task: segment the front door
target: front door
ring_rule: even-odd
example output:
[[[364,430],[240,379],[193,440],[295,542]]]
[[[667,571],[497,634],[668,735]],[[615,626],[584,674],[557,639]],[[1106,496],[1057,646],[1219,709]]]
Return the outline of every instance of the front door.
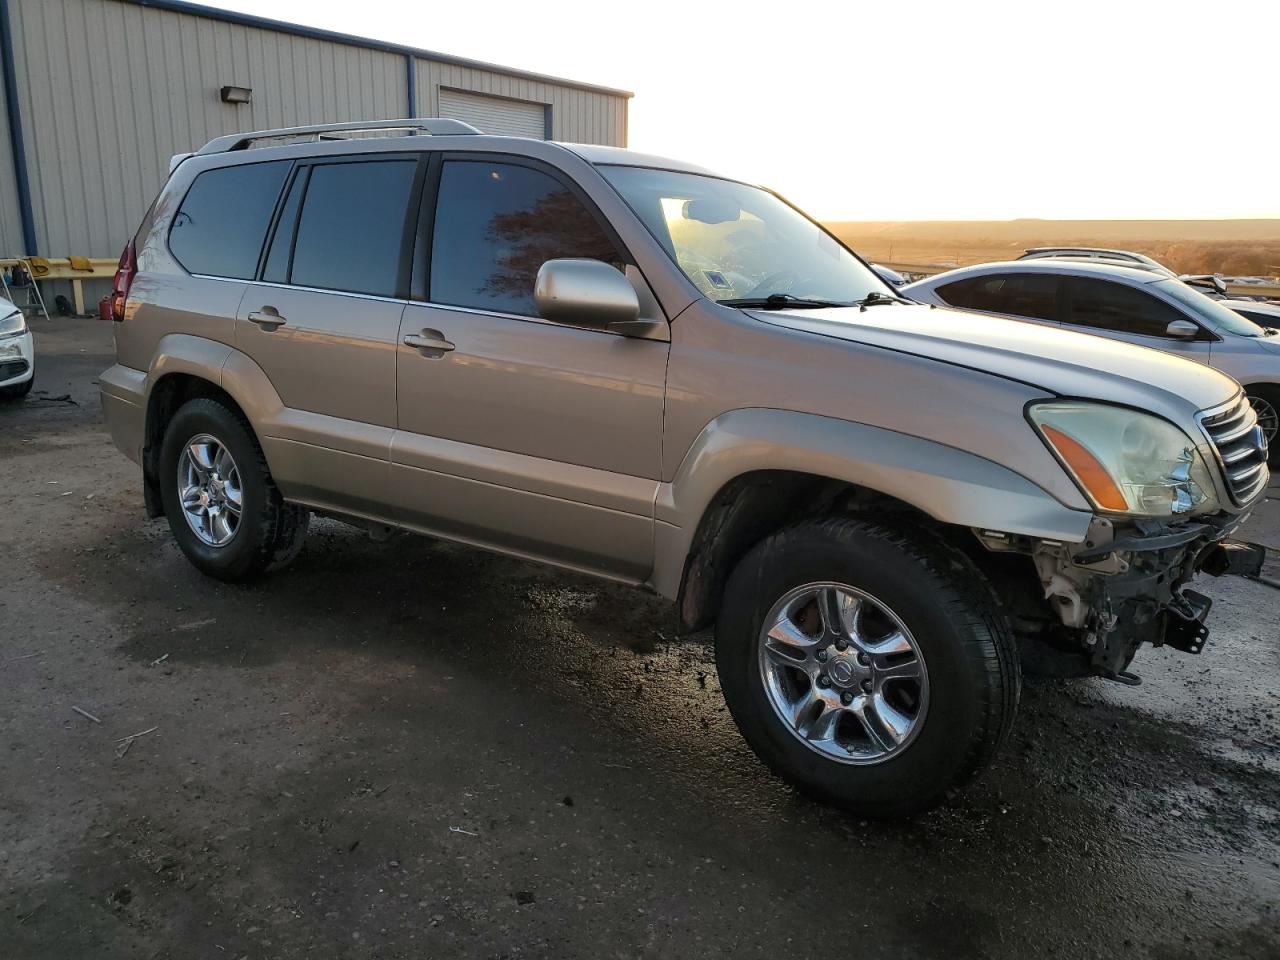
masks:
[[[259,282],[250,284],[240,304],[235,330],[236,346],[261,367],[281,401],[282,409],[257,417],[274,474],[286,496],[316,505],[379,514],[386,496],[387,456],[396,423],[395,372],[399,326],[407,297],[409,262],[405,252],[418,180],[418,158],[384,155],[304,164],[298,167],[285,197]]]
[[[405,521],[456,538],[631,581],[645,580],[653,562],[653,506],[659,482],[664,388],[668,348],[667,340],[630,338],[601,330],[547,322],[538,316],[531,293],[538,268],[547,260],[564,257],[597,258],[625,269],[626,256],[583,197],[552,169],[509,158],[446,159],[439,173],[438,194],[429,247],[428,302],[408,305],[402,321],[397,381],[399,425],[390,453],[393,495]]]

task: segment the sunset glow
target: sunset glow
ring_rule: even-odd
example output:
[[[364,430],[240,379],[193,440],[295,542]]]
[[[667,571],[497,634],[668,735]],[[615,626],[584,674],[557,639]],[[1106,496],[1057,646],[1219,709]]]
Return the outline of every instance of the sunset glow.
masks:
[[[630,114],[631,147],[684,158],[779,190],[816,215],[827,219],[1178,218],[1277,217],[1280,206],[1270,131],[1278,121],[1273,56],[1251,38],[1277,35],[1280,6],[1229,0],[1211,6],[1193,2],[1036,4],[1000,2],[891,4],[795,2],[777,6],[656,2],[629,7],[580,2],[405,5],[397,0],[366,0],[357,7],[331,0],[214,0],[218,6],[635,91]]]

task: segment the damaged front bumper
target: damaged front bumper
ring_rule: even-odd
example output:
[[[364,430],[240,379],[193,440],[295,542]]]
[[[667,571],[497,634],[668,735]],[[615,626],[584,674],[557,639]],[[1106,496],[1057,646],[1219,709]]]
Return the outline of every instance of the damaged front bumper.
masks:
[[[1197,574],[1258,576],[1267,553],[1262,546],[1231,539],[1231,534],[1247,519],[1248,513],[1177,523],[1142,520],[1119,526],[1104,518],[1095,518],[1083,544],[1069,544],[1043,540],[1027,542],[989,531],[978,531],[978,537],[990,551],[1028,553],[1035,566],[1046,600],[1063,627],[1072,635],[1090,673],[1127,683],[1141,682],[1127,670],[1141,644],[1165,645],[1190,653],[1200,653],[1209,637],[1205,622],[1212,600],[1185,586]]]

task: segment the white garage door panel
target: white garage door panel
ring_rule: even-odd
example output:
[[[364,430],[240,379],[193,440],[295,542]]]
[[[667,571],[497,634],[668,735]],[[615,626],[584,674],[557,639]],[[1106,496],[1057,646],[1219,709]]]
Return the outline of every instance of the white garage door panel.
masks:
[[[545,104],[499,98],[484,95],[441,88],[439,92],[440,115],[463,121],[474,126],[486,134],[545,139],[546,133]]]

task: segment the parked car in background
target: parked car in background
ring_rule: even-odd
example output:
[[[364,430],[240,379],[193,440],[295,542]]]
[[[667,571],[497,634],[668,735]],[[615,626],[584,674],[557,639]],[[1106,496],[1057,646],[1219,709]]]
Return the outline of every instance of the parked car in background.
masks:
[[[179,163],[122,257],[111,302],[117,362],[100,376],[104,414],[117,446],[140,465],[148,514],[165,515],[180,549],[200,571],[228,582],[253,579],[297,556],[313,510],[371,529],[404,528],[646,588],[674,601],[690,634],[714,625],[719,685],[748,744],[777,772],[813,793],[869,815],[905,814],[933,805],[985,766],[1008,736],[1020,690],[1019,647],[1036,647],[1074,672],[1133,683],[1127,668],[1143,642],[1199,653],[1209,599],[1186,587],[1195,573],[1258,573],[1264,549],[1230,539],[1262,497],[1269,474],[1255,415],[1234,380],[1201,365],[1094,337],[909,304],[824,228],[770,192],[681,162],[618,149],[484,135],[454,120],[426,120],[342,125],[297,130],[223,136]]]
[[[1248,300],[1233,300],[1221,300],[1222,305],[1230,309],[1263,328],[1280,329],[1280,303]]]
[[[1103,248],[1083,247],[1036,247],[1026,249],[1017,260],[1075,258],[1115,261],[1144,266],[1165,274],[1171,277],[1176,276],[1173,272],[1149,256],[1130,251]]]
[[[0,400],[18,399],[29,393],[34,381],[34,341],[26,320],[20,309],[8,299],[0,296]]]
[[[1149,270],[1167,277],[1179,279],[1212,297],[1221,298],[1227,295],[1226,283],[1220,276],[1209,274],[1200,275],[1184,274],[1179,275],[1150,257],[1136,252],[1101,248],[1075,247],[1043,247],[1026,249],[1019,260],[1047,259],[1079,259],[1114,263]]]
[[[942,273],[902,288],[902,294],[916,301],[1005,316],[1126,341],[1204,363],[1228,374],[1243,384],[1271,450],[1272,464],[1280,454],[1280,443],[1275,443],[1280,417],[1280,331],[1263,328],[1179,280],[1139,265],[1124,265],[1108,259],[1038,257],[1002,263],[981,264]]]
[[[894,287],[901,287],[907,283],[906,277],[894,270],[885,266],[873,262],[869,264],[879,277]]]

